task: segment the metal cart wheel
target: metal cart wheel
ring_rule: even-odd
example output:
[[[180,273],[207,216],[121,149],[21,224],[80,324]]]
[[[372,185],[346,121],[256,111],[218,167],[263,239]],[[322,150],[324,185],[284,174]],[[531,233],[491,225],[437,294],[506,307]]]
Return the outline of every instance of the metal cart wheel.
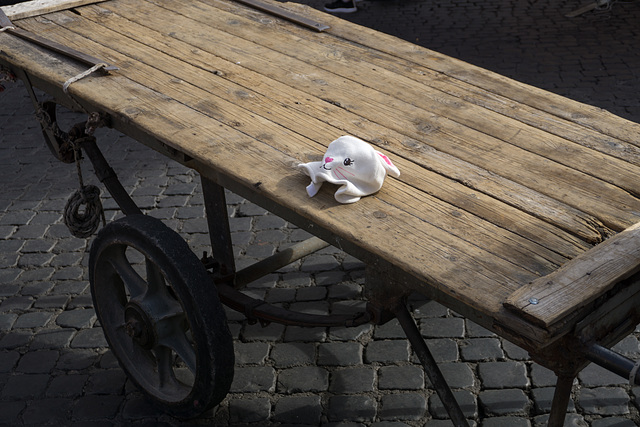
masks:
[[[94,306],[110,347],[131,380],[162,410],[178,418],[192,418],[211,408],[224,399],[230,387],[233,376],[234,355],[232,339],[216,289],[205,268],[180,236],[157,219],[143,215],[129,215],[110,224],[102,229],[92,244],[89,262],[90,282]]]

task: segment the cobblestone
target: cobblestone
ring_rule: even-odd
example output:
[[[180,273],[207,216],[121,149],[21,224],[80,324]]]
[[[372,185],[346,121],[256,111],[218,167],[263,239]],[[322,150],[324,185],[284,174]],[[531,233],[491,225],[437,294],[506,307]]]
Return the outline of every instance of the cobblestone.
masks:
[[[232,390],[218,408],[189,423],[170,418],[148,403],[126,377],[105,341],[93,308],[87,277],[87,253],[92,239],[73,239],[60,219],[67,197],[78,187],[74,168],[54,160],[43,143],[29,99],[21,84],[9,85],[0,96],[0,283],[0,425],[72,425],[76,427],[104,427],[118,425],[169,427],[207,425],[225,426],[446,427],[452,424],[397,322],[354,328],[310,328],[250,325],[243,314],[226,310],[235,345],[236,365]],[[569,20],[562,15],[578,7],[581,1],[492,3],[461,0],[430,2],[367,0],[358,3],[359,12],[343,18],[380,30],[524,82],[601,108],[640,122],[638,24],[640,13],[637,3],[617,2],[611,8]],[[556,376],[530,359],[526,352],[439,304],[416,296],[408,301],[419,327],[471,425],[482,427],[536,427],[546,425]],[[198,255],[209,247],[198,175],[112,130],[103,129],[99,138],[101,147],[129,192],[143,208],[181,233]],[[350,313],[363,307],[364,263],[331,247],[251,283],[250,292],[273,303],[312,312]],[[576,379],[565,426],[598,427],[640,425],[640,387],[628,385],[627,380],[590,365]],[[239,267],[309,237],[309,233],[228,191],[227,200],[235,253]],[[639,329],[614,347],[629,358],[640,359]],[[104,193],[107,221],[120,215],[112,198]],[[60,110],[61,118],[73,124],[78,116]],[[300,0],[319,9],[326,0]],[[87,172],[87,181],[101,185]]]

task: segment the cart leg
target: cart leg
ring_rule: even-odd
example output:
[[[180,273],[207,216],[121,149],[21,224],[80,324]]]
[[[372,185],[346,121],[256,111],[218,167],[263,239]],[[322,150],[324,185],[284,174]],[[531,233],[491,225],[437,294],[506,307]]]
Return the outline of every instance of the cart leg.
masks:
[[[468,427],[468,423],[451,390],[438,367],[436,362],[427,346],[407,308],[404,304],[400,304],[394,314],[398,319],[414,350],[422,363],[423,367],[448,413],[453,423],[457,427]]]
[[[548,422],[548,427],[561,427],[563,426],[570,398],[572,387],[575,376],[571,375],[558,375],[555,392],[552,403],[551,411]]]
[[[235,273],[235,263],[230,232],[224,187],[201,175],[201,180],[206,213],[213,254],[215,258],[221,265],[221,272],[223,275]]]

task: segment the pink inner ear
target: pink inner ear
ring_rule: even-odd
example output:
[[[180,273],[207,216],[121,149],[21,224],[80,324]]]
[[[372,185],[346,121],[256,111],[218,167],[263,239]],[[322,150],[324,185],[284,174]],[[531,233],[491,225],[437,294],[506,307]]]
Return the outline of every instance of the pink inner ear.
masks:
[[[384,160],[388,165],[393,166],[393,165],[389,158],[385,155],[378,153]]]

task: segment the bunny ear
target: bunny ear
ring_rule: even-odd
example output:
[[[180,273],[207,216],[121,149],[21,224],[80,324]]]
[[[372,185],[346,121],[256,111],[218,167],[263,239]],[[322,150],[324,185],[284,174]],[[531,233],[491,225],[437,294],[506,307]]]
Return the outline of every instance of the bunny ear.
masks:
[[[390,175],[396,178],[400,177],[400,172],[398,169],[391,161],[387,156],[376,150],[375,152],[379,157],[380,162],[388,173]]]

